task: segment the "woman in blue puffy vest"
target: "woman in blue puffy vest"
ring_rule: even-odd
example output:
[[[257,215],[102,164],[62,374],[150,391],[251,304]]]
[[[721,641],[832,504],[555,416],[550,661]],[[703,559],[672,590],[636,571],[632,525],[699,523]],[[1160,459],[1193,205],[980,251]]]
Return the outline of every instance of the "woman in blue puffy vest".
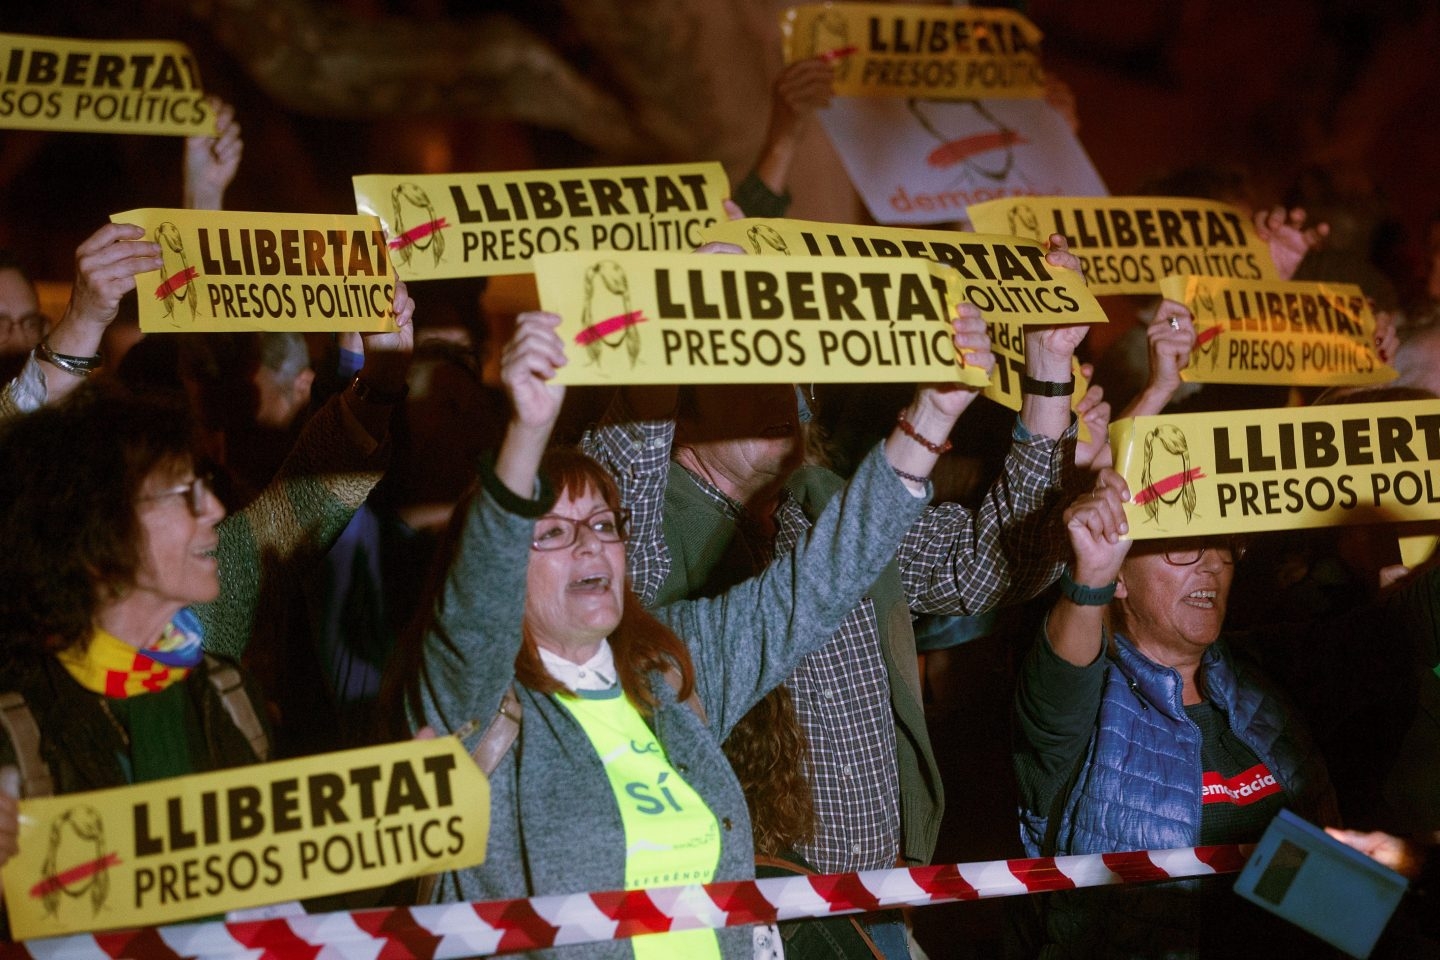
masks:
[[[1381,654],[1436,659],[1437,577],[1431,573],[1346,618],[1292,628],[1271,627],[1253,637],[1220,636],[1241,543],[1226,537],[1125,541],[1125,481],[1106,469],[1094,489],[1064,513],[1074,555],[1041,636],[1022,667],[1017,697],[1016,769],[1021,793],[1022,838],[1032,857],[1254,842],[1282,806],[1325,826],[1339,819],[1326,767],[1307,732],[1307,721],[1328,720],[1362,698],[1385,695],[1374,679]],[[1235,896],[1227,877],[1140,887],[1081,890],[1040,898],[1024,954],[1045,957],[1326,957],[1325,945]]]

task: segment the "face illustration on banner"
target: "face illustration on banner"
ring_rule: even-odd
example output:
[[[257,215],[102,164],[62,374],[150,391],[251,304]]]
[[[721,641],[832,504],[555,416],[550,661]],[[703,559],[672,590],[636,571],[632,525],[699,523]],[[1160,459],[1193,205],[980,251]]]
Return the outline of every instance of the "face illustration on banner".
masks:
[[[389,246],[408,267],[413,251],[431,250],[436,267],[444,257],[445,246],[443,229],[447,225],[439,218],[428,195],[418,184],[400,183],[392,190],[391,197],[394,235]]]
[[[183,323],[176,315],[176,302],[188,304],[192,324],[198,317],[198,298],[192,285],[197,270],[189,264],[179,229],[172,222],[164,222],[155,228],[155,241],[161,245],[162,262],[161,283],[155,293],[156,298],[164,300],[166,317],[179,326]],[[173,261],[178,261],[178,268],[172,271],[168,265]]]
[[[77,899],[88,898],[93,914],[98,914],[108,898],[110,887],[108,868],[118,862],[115,855],[106,850],[104,823],[98,811],[93,807],[86,805],[70,809],[52,824],[41,878],[29,892],[31,897],[39,897],[47,916],[56,917],[65,898]]]
[[[949,186],[950,190],[967,181],[973,184],[1000,183],[1010,178],[1015,162],[1014,146],[1028,142],[1018,132],[1010,128],[978,100],[936,101],[911,97],[906,100],[907,109],[920,125],[939,145],[929,152],[925,161],[930,168],[955,171],[957,175]],[[968,132],[963,135],[955,135],[962,129]]]
[[[1163,529],[1162,514],[1173,521],[1176,513],[1183,513],[1185,524],[1189,524],[1195,515],[1198,498],[1194,482],[1200,471],[1191,468],[1189,445],[1184,432],[1173,425],[1163,424],[1149,432],[1144,439],[1141,488],[1134,502],[1143,507],[1147,522],[1155,523]]]
[[[781,234],[768,225],[758,224],[747,230],[747,238],[754,253],[758,255],[772,254],[791,255],[787,242]]]
[[[1026,204],[1017,204],[1008,211],[1007,217],[1010,233],[1016,236],[1031,238],[1043,242],[1038,216],[1032,207]]]
[[[598,363],[604,347],[617,348],[624,346],[632,367],[636,365],[640,350],[640,337],[635,325],[640,316],[632,309],[628,278],[623,268],[613,260],[603,260],[592,265],[585,271],[584,282],[585,305],[582,316],[582,330],[576,341],[586,347],[591,363]]]
[[[851,57],[845,55],[854,49],[848,34],[848,27],[844,17],[836,11],[826,10],[813,20],[810,27],[810,56],[824,56],[830,53],[837,83],[849,80]]]
[[[1219,315],[1215,300],[1215,295],[1208,284],[1198,282],[1192,302],[1192,312],[1197,333],[1195,351],[1199,354],[1208,358],[1212,372],[1216,368],[1221,351],[1219,336],[1223,329],[1223,322]]]

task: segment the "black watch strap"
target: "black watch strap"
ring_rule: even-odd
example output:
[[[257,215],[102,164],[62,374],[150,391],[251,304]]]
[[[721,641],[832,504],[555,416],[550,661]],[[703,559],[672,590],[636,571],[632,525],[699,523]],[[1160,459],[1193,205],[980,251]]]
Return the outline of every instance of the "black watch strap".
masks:
[[[1024,394],[1047,397],[1068,397],[1074,392],[1075,382],[1073,377],[1066,381],[1044,381],[1033,378],[1028,375],[1022,375],[1021,384],[1021,392]]]

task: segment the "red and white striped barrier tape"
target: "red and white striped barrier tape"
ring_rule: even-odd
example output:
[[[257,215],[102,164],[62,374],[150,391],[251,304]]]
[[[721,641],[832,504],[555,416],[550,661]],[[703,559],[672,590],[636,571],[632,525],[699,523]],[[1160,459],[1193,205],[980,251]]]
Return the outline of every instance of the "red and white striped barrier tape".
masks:
[[[176,960],[182,958],[269,960],[433,960],[499,954],[625,938],[641,934],[753,924],[1097,886],[1140,883],[1235,873],[1242,868],[1252,846],[1234,844],[1169,850],[1009,860],[570,895],[307,915],[256,921],[198,923],[69,936],[0,945],[0,960]]]

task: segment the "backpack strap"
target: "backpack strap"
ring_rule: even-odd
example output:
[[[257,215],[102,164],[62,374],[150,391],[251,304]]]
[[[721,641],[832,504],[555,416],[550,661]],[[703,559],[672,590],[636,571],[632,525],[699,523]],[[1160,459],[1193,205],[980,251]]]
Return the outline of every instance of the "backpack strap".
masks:
[[[0,721],[13,746],[21,778],[21,795],[26,798],[54,796],[54,785],[48,766],[42,759],[40,750],[41,736],[37,723],[23,696],[19,692],[11,691],[0,694]]]
[[[208,680],[218,696],[223,707],[234,725],[247,740],[256,757],[262,762],[268,761],[270,753],[270,743],[269,738],[257,714],[239,671],[231,664],[205,653]]]
[[[518,736],[523,713],[521,704],[512,685],[505,690],[497,712],[471,752],[471,757],[486,776],[490,776]]]

